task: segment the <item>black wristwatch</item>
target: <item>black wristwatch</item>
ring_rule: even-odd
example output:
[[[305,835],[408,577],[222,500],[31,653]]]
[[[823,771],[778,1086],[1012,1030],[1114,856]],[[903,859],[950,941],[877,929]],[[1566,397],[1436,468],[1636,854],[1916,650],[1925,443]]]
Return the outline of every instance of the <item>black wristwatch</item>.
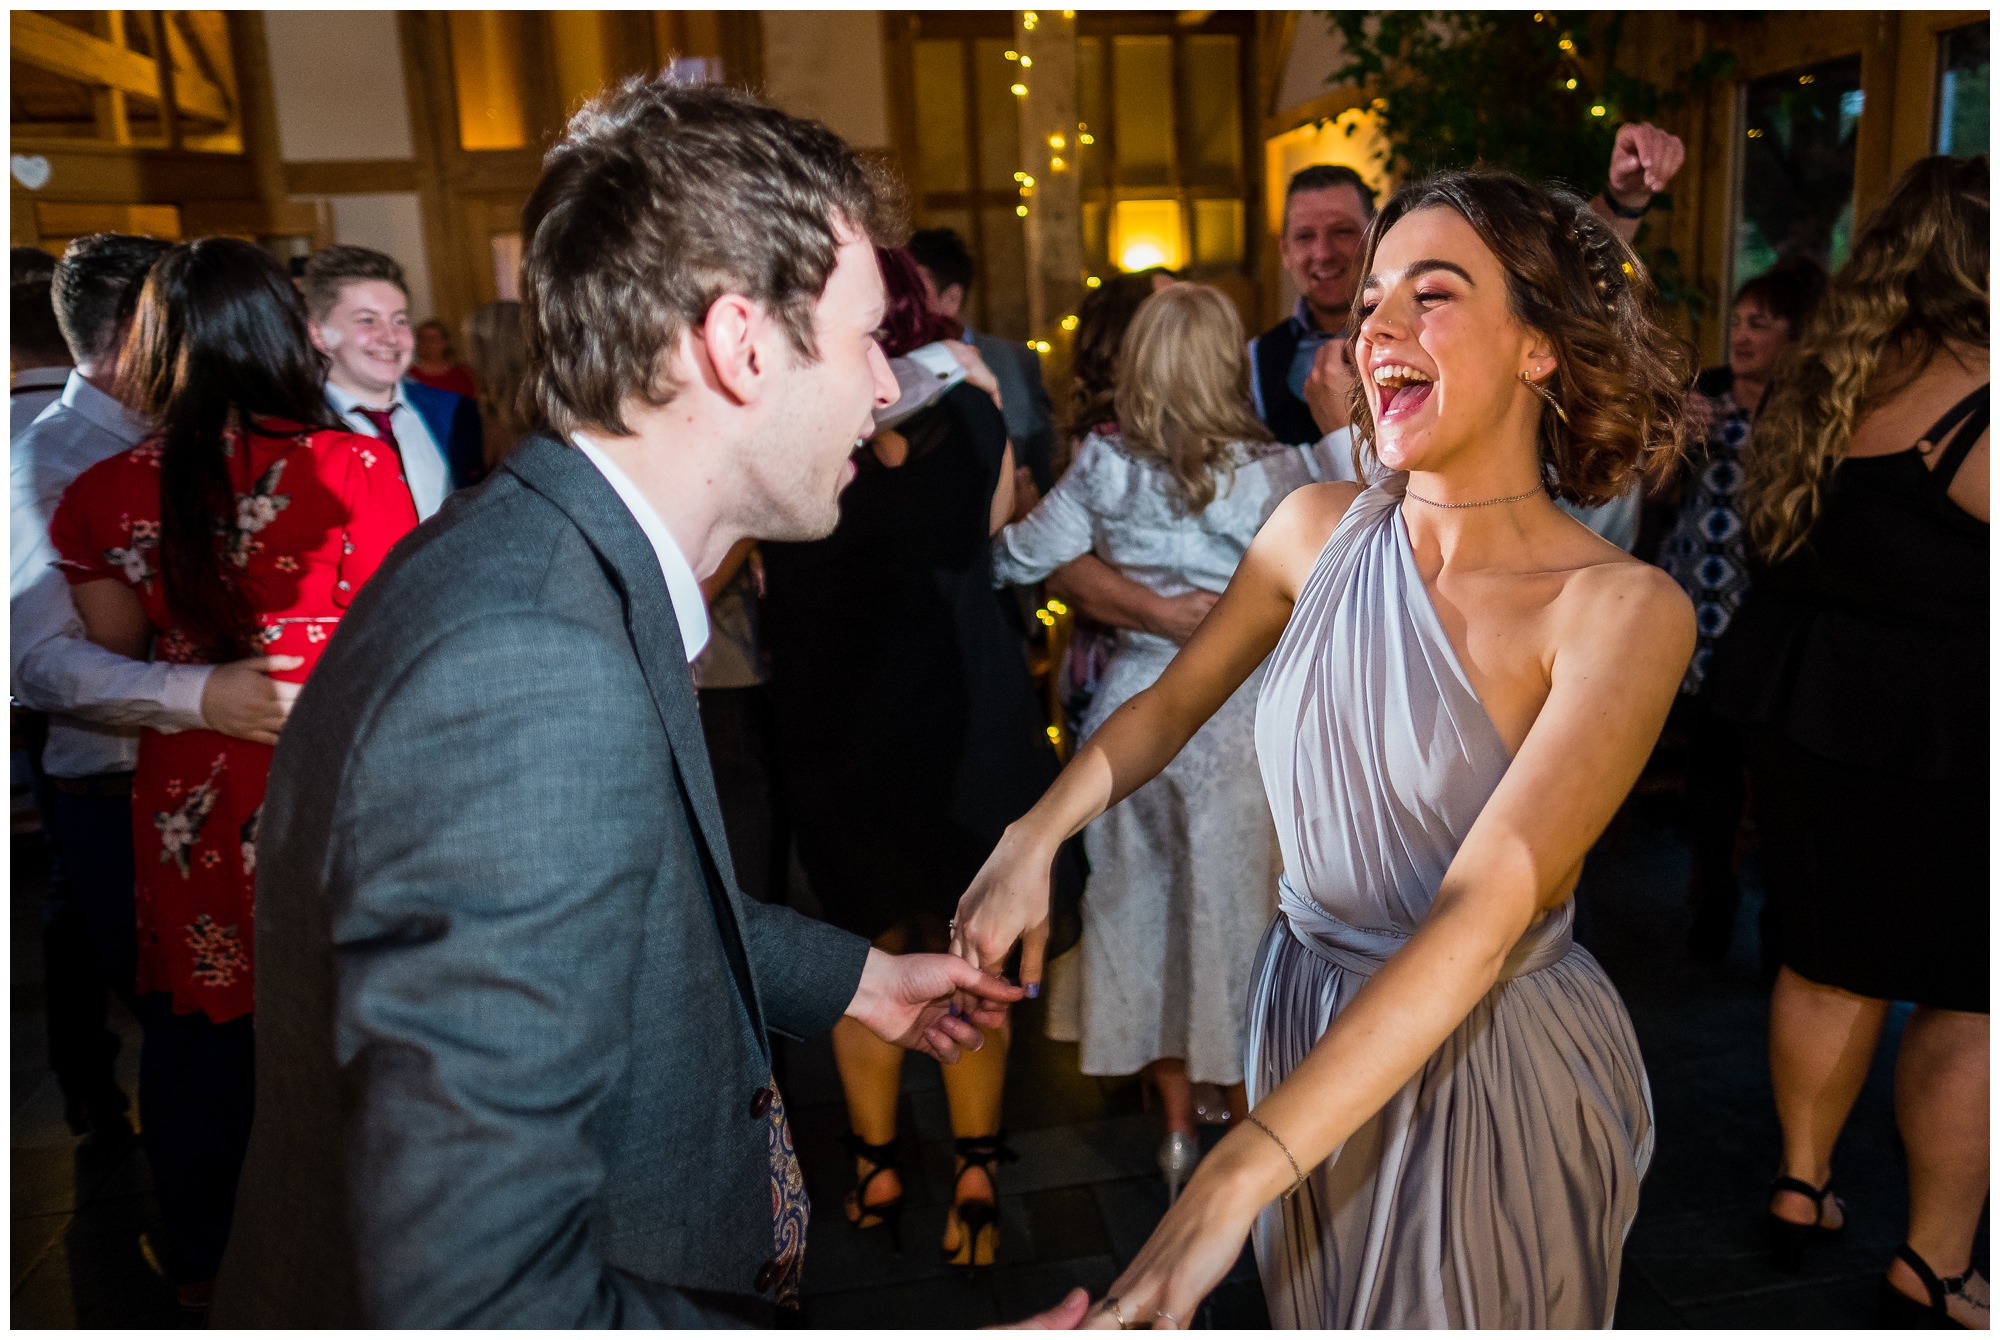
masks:
[[[1613,216],[1629,220],[1643,219],[1652,207],[1652,196],[1650,196],[1646,204],[1634,209],[1623,206],[1615,199],[1608,181],[1601,194]]]

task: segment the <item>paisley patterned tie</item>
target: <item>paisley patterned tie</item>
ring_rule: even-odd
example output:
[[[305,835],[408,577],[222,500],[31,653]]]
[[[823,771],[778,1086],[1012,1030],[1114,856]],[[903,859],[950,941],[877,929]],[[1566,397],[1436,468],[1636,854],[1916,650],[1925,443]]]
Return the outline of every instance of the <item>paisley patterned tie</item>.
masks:
[[[768,1082],[772,1100],[766,1112],[775,1250],[772,1263],[779,1269],[772,1300],[780,1307],[797,1308],[809,1218],[809,1202],[781,1094],[774,1075]]]

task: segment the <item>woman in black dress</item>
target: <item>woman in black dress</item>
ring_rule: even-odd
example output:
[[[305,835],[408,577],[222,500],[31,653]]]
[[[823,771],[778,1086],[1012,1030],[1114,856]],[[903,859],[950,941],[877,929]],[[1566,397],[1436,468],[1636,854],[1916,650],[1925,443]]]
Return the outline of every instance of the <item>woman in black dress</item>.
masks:
[[[764,612],[780,768],[801,863],[828,919],[894,952],[944,948],[955,904],[1008,823],[1027,810],[1059,771],[1019,639],[1008,627],[991,580],[990,536],[1010,519],[1014,465],[1001,413],[989,393],[968,381],[857,454],[858,475],[842,497],[840,524],[825,541],[762,546],[768,587]],[[1001,1029],[943,1074],[959,1162],[941,1247],[954,1265],[989,1266],[998,1240],[993,1164],[1012,1157],[999,1132],[1008,1035]],[[849,1108],[859,1184],[847,1204],[848,1218],[863,1228],[885,1223],[898,1243],[902,1190],[897,1165],[896,1113],[902,1052],[842,1023],[834,1031],[835,1053]],[[890,358],[961,331],[926,307],[921,280],[905,252],[880,251],[890,302],[882,344]]]
[[[1769,1205],[1777,1264],[1797,1270],[1805,1244],[1841,1229],[1845,1210],[1831,1194],[1831,1151],[1866,1075],[1892,1001],[1914,1001],[1896,1066],[1896,1111],[1911,1180],[1908,1233],[1880,1288],[1886,1323],[1987,1326],[1987,1284],[1969,1265],[1988,1180],[1988,159],[1967,160],[1936,157],[1915,164],[1862,233],[1766,403],[1744,493],[1751,537],[1767,561],[1710,667],[1709,688],[1717,712],[1749,726],[1748,751],[1784,965],[1773,991],[1769,1050],[1784,1153]]]

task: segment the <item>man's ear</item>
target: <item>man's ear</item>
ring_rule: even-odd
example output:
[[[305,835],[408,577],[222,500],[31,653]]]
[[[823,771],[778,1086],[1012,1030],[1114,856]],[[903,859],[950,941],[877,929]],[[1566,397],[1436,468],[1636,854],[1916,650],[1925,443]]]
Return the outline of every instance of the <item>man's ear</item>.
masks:
[[[317,351],[323,354],[331,353],[323,333],[323,329],[320,322],[309,317],[307,325],[310,342]]]
[[[759,306],[743,295],[726,293],[712,303],[699,330],[693,332],[695,345],[707,360],[717,386],[740,403],[759,399],[762,377],[769,370],[770,353],[766,345],[772,323]]]
[[[956,319],[960,316],[967,294],[965,286],[958,284],[953,284],[946,287],[939,295],[938,309],[945,316]]]

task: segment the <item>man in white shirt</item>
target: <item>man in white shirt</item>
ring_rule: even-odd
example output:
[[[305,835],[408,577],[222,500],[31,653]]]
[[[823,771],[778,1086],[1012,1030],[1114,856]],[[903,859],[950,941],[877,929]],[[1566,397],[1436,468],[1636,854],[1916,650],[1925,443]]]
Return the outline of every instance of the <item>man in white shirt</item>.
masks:
[[[68,375],[71,361],[55,319],[50,288],[55,259],[37,248],[16,247],[11,252],[10,351],[10,441],[57,398]]]
[[[453,488],[475,482],[483,468],[483,440],[476,407],[468,398],[407,379],[415,348],[406,282],[400,264],[383,253],[355,246],[333,246],[314,253],[306,263],[302,284],[312,342],[329,359],[325,395],[340,423],[352,431],[379,438],[396,449],[420,520],[430,518]]]
[[[75,361],[56,402],[13,439],[10,461],[10,685],[15,703],[45,714],[46,739],[30,755],[37,774],[37,804],[55,853],[44,934],[51,1054],[73,1129],[115,1139],[131,1135],[109,1067],[118,1042],[104,1027],[107,984],[130,1000],[135,974],[130,796],[140,730],[211,729],[272,743],[297,690],[262,673],[298,664],[295,658],[256,658],[218,667],[133,661],[87,641],[55,559],[48,528],[61,494],[85,469],[136,444],[150,429],[110,393],[120,349],[144,276],[168,244],[148,238],[96,233],[73,242],[54,274],[53,299],[62,337]]]

